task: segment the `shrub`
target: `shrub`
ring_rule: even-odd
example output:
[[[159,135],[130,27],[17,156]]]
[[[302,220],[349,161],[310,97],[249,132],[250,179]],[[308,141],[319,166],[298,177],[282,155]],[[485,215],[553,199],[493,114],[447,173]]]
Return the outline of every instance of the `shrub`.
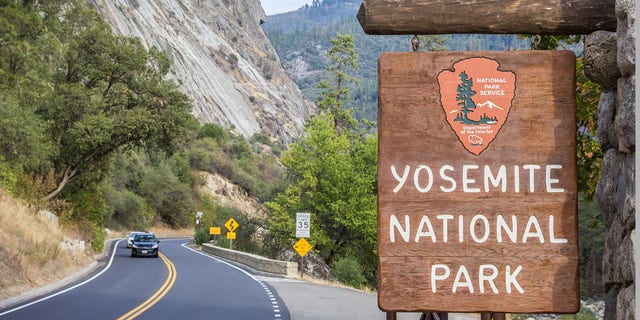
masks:
[[[209,227],[203,227],[196,230],[194,236],[194,242],[199,245],[200,245],[209,241],[213,238],[212,237],[209,233]]]
[[[17,182],[18,182],[18,177],[16,173],[20,171],[19,166],[10,162],[5,160],[4,156],[0,156],[0,188],[4,190],[13,195],[15,195]]]
[[[94,252],[102,252],[104,249],[104,245],[106,237],[106,233],[104,229],[100,226],[94,225],[93,230],[93,239],[91,243],[92,248]]]
[[[335,262],[333,265],[332,271],[337,280],[345,284],[358,289],[363,288],[366,281],[365,277],[363,274],[362,268],[359,264],[356,258],[350,257],[343,257]]]
[[[220,126],[216,124],[212,124],[204,124],[200,129],[198,135],[198,139],[201,139],[205,137],[209,137],[214,139],[218,144],[222,145],[229,140],[229,136],[225,130]]]
[[[144,230],[149,229],[153,221],[155,213],[149,207],[144,198],[128,190],[124,190],[123,192],[119,193],[115,199],[110,199],[112,209],[113,209],[114,218],[119,222],[129,229]]]

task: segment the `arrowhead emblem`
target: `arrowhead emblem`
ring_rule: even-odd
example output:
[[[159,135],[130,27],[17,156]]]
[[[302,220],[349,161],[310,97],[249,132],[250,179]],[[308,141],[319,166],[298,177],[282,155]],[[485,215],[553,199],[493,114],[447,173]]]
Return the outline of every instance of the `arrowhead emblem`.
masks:
[[[481,57],[462,59],[453,64],[453,70],[444,70],[439,73],[437,79],[440,95],[440,101],[448,123],[466,150],[475,155],[482,153],[493,141],[506,121],[510,111],[515,94],[516,82],[516,75],[511,71],[504,71],[498,70],[499,64],[497,60]]]

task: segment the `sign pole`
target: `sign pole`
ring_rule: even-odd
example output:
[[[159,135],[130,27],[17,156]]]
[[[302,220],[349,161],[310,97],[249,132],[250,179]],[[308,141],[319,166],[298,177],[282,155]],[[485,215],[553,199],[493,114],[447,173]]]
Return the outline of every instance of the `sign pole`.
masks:
[[[481,314],[481,320],[505,320],[506,316],[505,313],[498,313],[484,312],[482,313]]]

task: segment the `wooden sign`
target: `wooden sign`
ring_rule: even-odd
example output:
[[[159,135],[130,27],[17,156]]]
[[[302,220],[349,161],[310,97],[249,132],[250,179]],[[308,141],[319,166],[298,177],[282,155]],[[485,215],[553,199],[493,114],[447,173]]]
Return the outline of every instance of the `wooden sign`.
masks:
[[[617,23],[615,12],[615,0],[529,0],[511,1],[477,0],[472,1],[444,0],[421,1],[417,0],[363,0],[357,17],[365,33],[370,34],[457,34],[474,33],[497,34],[563,34],[567,35],[588,34],[598,30],[615,31]]]
[[[522,51],[518,52],[431,52],[385,53],[379,59],[378,251],[379,257],[378,291],[380,308],[385,311],[447,311],[451,312],[574,313],[579,309],[576,146],[575,55],[569,51]]]

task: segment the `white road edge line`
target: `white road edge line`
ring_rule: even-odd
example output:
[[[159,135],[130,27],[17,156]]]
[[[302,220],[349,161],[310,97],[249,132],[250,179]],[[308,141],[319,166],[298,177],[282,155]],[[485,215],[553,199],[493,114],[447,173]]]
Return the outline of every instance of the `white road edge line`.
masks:
[[[207,254],[186,246],[188,243],[181,244],[182,247],[209,258],[218,261],[227,265],[245,274],[255,281],[260,284],[268,295],[271,295],[271,293],[267,286],[260,280],[251,274],[244,270],[234,265],[222,260],[215,257],[209,254]],[[274,310],[274,314],[275,318],[281,318],[282,316],[280,313],[280,308],[277,301],[272,301],[272,306]]]
[[[15,308],[8,310],[4,312],[0,313],[0,316],[2,316],[16,311],[38,303],[42,302],[54,297],[72,290],[76,288],[86,284],[98,277],[109,269],[114,259],[118,244],[125,239],[120,239],[122,240],[117,241],[115,245],[112,253],[109,262],[105,268],[92,277],[78,284],[66,289],[44,297],[35,301],[31,302]]]
[[[208,254],[200,252],[200,251],[194,249],[187,246],[188,242],[184,242],[186,243],[181,244],[182,247],[209,258],[225,264],[245,274],[260,284],[260,280],[259,280],[254,276],[246,271],[232,264]]]

